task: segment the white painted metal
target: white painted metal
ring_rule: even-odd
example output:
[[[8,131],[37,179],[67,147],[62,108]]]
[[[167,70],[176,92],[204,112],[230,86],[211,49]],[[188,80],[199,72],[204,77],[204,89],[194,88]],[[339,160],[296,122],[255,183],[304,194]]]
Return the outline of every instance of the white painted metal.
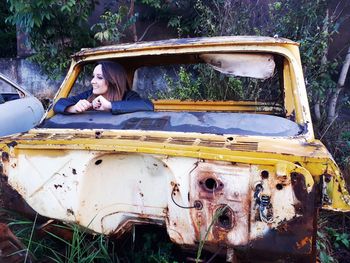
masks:
[[[284,181],[285,187],[281,190],[276,190],[277,175],[275,165],[266,166],[270,174],[269,179],[261,181],[261,166],[217,161],[204,161],[196,158],[174,157],[146,154],[91,151],[79,150],[46,150],[42,152],[38,150],[18,150],[17,159],[12,158],[8,168],[9,184],[16,189],[37,212],[48,217],[78,223],[96,232],[107,234],[113,233],[120,234],[127,230],[132,224],[150,223],[155,224],[166,224],[170,239],[179,244],[193,244],[204,236],[208,230],[208,242],[219,242],[218,238],[225,238],[228,245],[244,245],[250,240],[261,236],[270,229],[276,227],[284,220],[289,220],[297,216],[294,207],[298,202],[294,196],[289,179]],[[253,219],[257,211],[254,198],[254,188],[257,183],[263,184],[265,194],[271,196],[274,218],[273,222],[269,224]],[[233,211],[234,224],[230,229],[210,228],[218,208],[226,206]],[[201,185],[207,178],[211,178],[222,184],[222,190],[209,193]],[[200,201],[203,205],[202,209],[186,209],[182,207],[192,207],[195,201]],[[171,196],[177,186],[178,190],[172,200]],[[283,172],[281,166],[278,172]],[[30,177],[26,171],[31,171]]]

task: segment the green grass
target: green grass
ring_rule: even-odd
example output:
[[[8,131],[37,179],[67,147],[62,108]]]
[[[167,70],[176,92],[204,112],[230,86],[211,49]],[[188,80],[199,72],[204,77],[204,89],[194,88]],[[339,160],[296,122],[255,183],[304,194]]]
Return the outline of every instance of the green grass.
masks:
[[[132,233],[120,239],[115,239],[99,234],[92,234],[86,229],[74,224],[50,223],[57,230],[68,230],[72,232],[71,239],[64,238],[57,234],[58,231],[44,231],[39,228],[42,224],[36,216],[33,220],[29,220],[7,211],[6,216],[1,217],[2,221],[7,221],[9,226],[14,233],[23,243],[27,247],[26,254],[26,259],[30,258],[34,258],[36,262],[45,262],[66,263],[111,262],[122,263],[127,262],[144,263],[167,263],[186,262],[185,255],[175,244],[171,243],[164,229],[156,227],[152,228],[144,226],[134,227]],[[350,230],[350,216],[346,214],[322,211],[318,221],[317,243],[318,257],[319,261],[323,263],[332,263],[345,262],[350,255]],[[205,243],[212,228],[215,222],[225,209],[224,206],[215,213],[212,221],[204,234],[200,239],[198,250],[186,254],[191,256],[195,262],[202,262],[202,260],[211,256],[204,251]]]
[[[35,259],[36,262],[75,263],[90,263],[94,262],[119,263],[129,262],[144,263],[176,263],[175,254],[175,245],[171,243],[164,229],[151,229],[135,228],[132,234],[117,240],[100,234],[93,234],[86,229],[74,224],[51,223],[51,229],[55,229],[55,231],[49,231],[41,229],[42,222],[39,223],[36,216],[32,221],[9,211],[5,211],[6,216],[2,213],[1,220],[6,222],[12,231],[27,248],[25,261],[30,258]],[[64,238],[59,235],[59,230],[68,231],[72,232],[71,239]]]

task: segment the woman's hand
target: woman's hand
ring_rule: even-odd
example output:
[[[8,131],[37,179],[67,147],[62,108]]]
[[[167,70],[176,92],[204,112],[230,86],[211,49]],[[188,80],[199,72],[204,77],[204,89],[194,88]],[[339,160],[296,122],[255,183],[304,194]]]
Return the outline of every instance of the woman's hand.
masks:
[[[103,111],[110,111],[112,107],[112,105],[110,101],[109,101],[101,95],[97,97],[92,101],[92,106],[94,110]]]
[[[81,113],[86,111],[92,107],[92,103],[86,100],[80,100],[74,105],[69,107],[64,111],[71,113]]]

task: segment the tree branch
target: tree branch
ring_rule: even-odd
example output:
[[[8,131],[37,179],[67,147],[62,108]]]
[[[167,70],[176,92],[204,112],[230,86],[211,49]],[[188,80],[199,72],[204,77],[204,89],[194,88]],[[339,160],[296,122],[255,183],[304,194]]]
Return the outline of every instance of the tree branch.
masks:
[[[146,35],[151,27],[157,23],[157,21],[154,21],[154,22],[147,26],[147,27],[142,35],[139,39],[138,41],[142,41],[143,39]]]
[[[130,2],[129,15],[128,13],[129,18],[133,17],[134,16],[135,2],[136,1],[132,0]],[[136,28],[136,23],[133,23],[131,26],[131,30],[133,34],[133,38],[134,42],[137,42],[138,40]]]
[[[343,89],[345,84],[346,77],[349,69],[350,63],[350,46],[349,46],[347,54],[342,67],[335,92],[333,93],[331,98],[330,101],[328,113],[328,121],[331,121],[336,118],[336,107],[338,98],[340,93]]]

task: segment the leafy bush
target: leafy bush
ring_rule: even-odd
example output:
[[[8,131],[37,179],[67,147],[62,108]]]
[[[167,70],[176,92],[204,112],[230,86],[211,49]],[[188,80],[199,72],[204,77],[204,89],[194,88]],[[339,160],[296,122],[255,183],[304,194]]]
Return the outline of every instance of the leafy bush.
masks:
[[[74,0],[60,1],[46,0],[30,1],[8,0],[12,14],[6,20],[13,25],[17,25],[29,34],[32,47],[35,52],[29,59],[40,64],[45,73],[52,77],[56,77],[61,76],[62,72],[66,71],[70,62],[70,55],[74,52],[78,51],[81,47],[94,45],[93,38],[88,30],[87,21],[94,7],[94,0],[82,0],[78,1]]]
[[[157,95],[159,99],[175,99],[184,100],[189,99],[198,100],[203,99],[200,89],[201,83],[201,79],[195,79],[190,71],[186,70],[185,67],[181,66],[177,75],[179,79],[177,81],[166,74],[164,77],[167,83],[168,89],[164,92],[159,92]]]
[[[4,19],[0,19],[0,40],[1,38],[0,45],[0,57],[15,57],[16,55],[16,28],[14,25],[10,25],[6,24]],[[5,18],[9,16],[10,14],[9,9],[6,3],[6,1],[1,1],[0,4],[0,18]]]
[[[99,18],[103,21],[92,26],[92,31],[96,32],[94,38],[104,44],[108,44],[119,43],[121,38],[126,35],[123,33],[133,24],[135,23],[138,15],[137,13],[128,19],[128,8],[122,4],[119,8],[117,13],[112,13],[111,11],[107,11]]]

